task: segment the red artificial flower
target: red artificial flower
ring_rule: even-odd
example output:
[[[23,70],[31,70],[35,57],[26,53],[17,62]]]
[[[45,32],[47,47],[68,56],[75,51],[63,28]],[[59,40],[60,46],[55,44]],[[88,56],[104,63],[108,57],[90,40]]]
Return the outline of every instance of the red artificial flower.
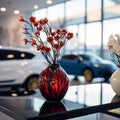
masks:
[[[26,45],[28,41],[25,37],[23,40]]]
[[[33,22],[33,25],[37,27],[38,26],[38,22]]]
[[[68,33],[66,37],[69,41],[72,37],[73,39],[73,33]]]
[[[21,22],[25,22],[25,20],[23,16],[20,16],[19,22],[20,21]]]
[[[37,45],[37,50],[41,50],[41,45]]]
[[[42,29],[41,25],[40,27],[39,25],[37,28],[38,31],[41,31]]]
[[[57,35],[55,36],[54,37],[54,38],[56,41],[60,39],[60,37],[61,36]]]
[[[53,41],[53,37],[48,37],[47,40],[48,42],[52,43]]]
[[[33,40],[29,43],[33,46],[36,45],[36,41],[34,40]]]
[[[38,22],[42,25],[45,25],[48,21],[48,19],[46,18],[42,19]]]
[[[46,18],[44,18],[44,23],[47,23],[48,21],[48,19]]]
[[[67,34],[67,30],[66,29],[62,29],[61,33],[65,35]]]
[[[36,21],[36,17],[31,16],[29,19],[31,23],[35,23]]]
[[[60,48],[61,47],[60,44],[54,44],[53,47],[58,51]]]
[[[34,33],[36,37],[39,37],[40,36],[40,32],[38,31]]]
[[[51,32],[51,34],[53,37],[56,33],[55,32]]]
[[[44,45],[41,45],[41,49],[44,53],[45,47]]]
[[[56,31],[57,34],[60,34],[61,32],[60,28],[59,30],[58,28]]]
[[[47,53],[49,53],[51,51],[50,47],[45,47],[45,50],[43,50]]]

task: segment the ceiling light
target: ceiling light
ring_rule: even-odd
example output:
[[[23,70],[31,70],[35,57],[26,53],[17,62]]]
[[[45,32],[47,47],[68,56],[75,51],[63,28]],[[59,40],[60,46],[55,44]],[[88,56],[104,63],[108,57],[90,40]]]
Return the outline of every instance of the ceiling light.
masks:
[[[15,10],[14,13],[15,14],[19,14],[21,12],[19,10]]]
[[[2,12],[6,11],[6,8],[5,7],[1,7],[0,10],[0,11],[4,11]]]
[[[38,5],[34,5],[34,9],[38,9]]]
[[[52,4],[52,0],[47,0],[46,3],[48,4]]]

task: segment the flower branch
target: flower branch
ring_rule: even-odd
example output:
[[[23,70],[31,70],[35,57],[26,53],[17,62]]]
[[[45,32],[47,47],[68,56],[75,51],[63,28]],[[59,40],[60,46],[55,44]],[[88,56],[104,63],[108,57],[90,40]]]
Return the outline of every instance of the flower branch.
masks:
[[[73,33],[68,32],[66,29],[60,29],[58,28],[57,30],[53,31],[52,30],[51,26],[49,25],[48,20],[47,18],[41,19],[37,21],[35,17],[31,16],[29,19],[29,21],[27,21],[21,16],[19,20],[21,22],[26,23],[25,27],[23,28],[24,32],[23,33],[29,38],[24,38],[24,40],[25,44],[29,44],[28,43],[32,46],[36,47],[37,50],[41,52],[48,62],[50,64],[56,64],[56,63],[58,59],[58,57],[60,53],[59,53],[62,47],[66,45],[67,41],[68,41],[73,38]],[[45,43],[41,37],[41,32],[45,33],[46,37],[46,43],[48,44],[45,44]]]

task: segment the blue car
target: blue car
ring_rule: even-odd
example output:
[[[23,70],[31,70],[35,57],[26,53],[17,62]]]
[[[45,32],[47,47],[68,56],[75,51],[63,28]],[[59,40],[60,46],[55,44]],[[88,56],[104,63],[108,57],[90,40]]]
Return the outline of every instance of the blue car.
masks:
[[[88,82],[92,81],[93,78],[102,77],[104,77],[106,81],[108,81],[112,73],[116,70],[117,70],[117,66],[111,61],[102,59],[102,58],[96,55],[90,54],[81,54],[77,55],[73,54],[68,54],[70,55],[64,55],[60,60],[59,58],[59,62],[61,66],[68,74],[78,76],[84,76],[85,80]]]

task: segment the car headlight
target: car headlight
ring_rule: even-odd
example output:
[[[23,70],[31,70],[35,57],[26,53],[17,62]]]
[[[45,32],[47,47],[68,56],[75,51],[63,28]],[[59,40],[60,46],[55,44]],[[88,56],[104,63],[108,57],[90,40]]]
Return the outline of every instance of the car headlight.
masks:
[[[96,67],[99,67],[99,64],[95,64],[92,66]]]

